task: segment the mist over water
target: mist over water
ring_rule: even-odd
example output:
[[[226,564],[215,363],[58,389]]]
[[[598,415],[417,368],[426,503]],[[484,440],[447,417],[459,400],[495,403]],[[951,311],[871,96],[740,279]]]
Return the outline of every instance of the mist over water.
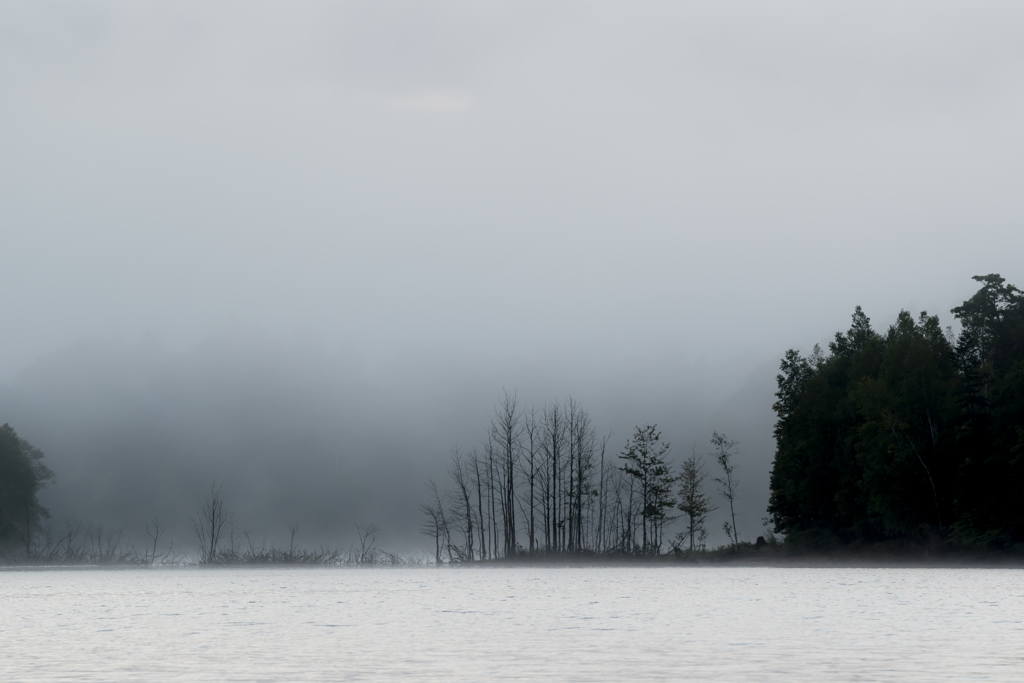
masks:
[[[1011,283],[1024,283],[1021,184],[1024,52],[1015,31],[1024,11],[1015,3],[860,3],[826,8],[811,2],[663,4],[545,3],[179,3],[128,7],[108,2],[0,3],[0,402],[0,419],[43,450],[58,479],[41,496],[57,525],[67,517],[140,535],[146,518],[161,516],[178,544],[190,543],[188,518],[212,479],[221,480],[236,523],[256,535],[280,540],[296,524],[303,543],[348,543],[355,523],[377,523],[387,544],[416,549],[424,480],[442,477],[450,448],[478,444],[503,389],[516,391],[526,406],[575,397],[616,455],[636,424],[658,423],[678,462],[719,430],[738,441],[739,535],[755,539],[767,504],[775,365],[785,349],[827,341],[860,303],[881,330],[904,308],[943,315],[973,291],[970,275],[999,272]]]
[[[296,525],[303,544],[346,544],[355,538],[355,524],[377,524],[387,545],[410,551],[426,546],[418,531],[427,478],[444,479],[451,448],[480,446],[500,394],[502,376],[521,382],[520,399],[538,406],[572,395],[584,403],[602,434],[611,433],[608,457],[615,459],[636,423],[658,422],[679,461],[695,447],[704,454],[713,428],[727,431],[740,441],[740,528],[746,536],[758,535],[767,502],[767,475],[773,451],[771,437],[774,363],[767,362],[746,384],[721,387],[712,379],[691,370],[689,382],[643,367],[534,367],[520,373],[498,373],[467,360],[435,356],[404,365],[369,367],[312,346],[273,344],[264,339],[226,337],[182,353],[170,352],[152,340],[133,344],[85,342],[40,360],[0,394],[0,409],[47,453],[47,461],[58,474],[57,484],[43,491],[43,503],[52,509],[52,525],[60,527],[66,517],[111,528],[123,527],[130,538],[142,538],[146,520],[158,516],[179,548],[193,544],[190,520],[213,479],[223,482],[228,506],[239,529],[280,543]],[[693,386],[705,387],[705,396],[695,395]]]

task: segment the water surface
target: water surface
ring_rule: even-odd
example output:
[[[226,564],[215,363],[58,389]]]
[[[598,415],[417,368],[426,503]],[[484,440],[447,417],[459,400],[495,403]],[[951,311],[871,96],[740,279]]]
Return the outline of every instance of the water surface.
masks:
[[[350,569],[195,569],[0,571],[0,681],[140,681],[535,680],[600,681],[645,680],[790,681],[1024,680],[1024,571],[1013,569],[836,569],[685,567],[639,568],[594,568]]]

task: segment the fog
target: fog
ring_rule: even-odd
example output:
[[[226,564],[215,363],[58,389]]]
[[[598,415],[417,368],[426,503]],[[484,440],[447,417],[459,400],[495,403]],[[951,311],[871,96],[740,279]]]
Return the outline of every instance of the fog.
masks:
[[[425,478],[442,476],[450,448],[477,444],[504,388],[528,405],[578,397],[617,453],[636,424],[658,423],[678,460],[720,430],[739,441],[740,536],[757,536],[767,501],[775,366],[786,348],[808,349],[844,328],[858,303],[883,328],[904,308],[943,316],[975,290],[970,275],[994,272],[1023,285],[1024,46],[1017,35],[1024,13],[1019,3],[486,3],[200,3],[4,2],[0,8],[0,418],[44,451],[58,479],[42,499],[54,514],[140,533],[146,517],[161,515],[188,544],[187,517],[212,479],[222,481],[238,525],[280,538],[294,524],[308,542],[346,542],[355,523],[376,522],[388,543],[415,548]]]

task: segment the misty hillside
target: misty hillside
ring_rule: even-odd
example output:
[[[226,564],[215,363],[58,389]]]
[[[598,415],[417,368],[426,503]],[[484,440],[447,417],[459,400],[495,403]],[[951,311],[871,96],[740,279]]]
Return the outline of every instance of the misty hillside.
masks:
[[[377,523],[386,542],[402,548],[422,548],[427,542],[417,533],[427,478],[443,476],[451,447],[480,443],[503,387],[478,368],[452,360],[372,368],[331,356],[315,346],[273,344],[257,336],[214,339],[183,354],[167,351],[151,338],[131,345],[87,340],[41,359],[0,392],[0,414],[46,454],[46,462],[57,474],[56,483],[41,494],[58,527],[67,516],[86,524],[123,527],[130,537],[140,537],[148,518],[162,518],[180,545],[192,543],[189,521],[213,479],[222,482],[237,527],[280,541],[295,524],[304,543],[348,543],[355,535],[354,524]],[[711,431],[720,429],[739,441],[740,533],[751,538],[759,534],[767,503],[767,481],[773,450],[771,437],[775,363],[767,361],[725,399],[713,399],[722,388],[692,372],[690,381],[643,373],[632,379],[598,369],[574,396],[589,410],[600,433],[611,433],[610,454],[618,454],[635,424],[657,422],[677,458],[708,451]],[[566,379],[538,368],[504,375],[519,380],[520,400],[537,406],[569,396]]]

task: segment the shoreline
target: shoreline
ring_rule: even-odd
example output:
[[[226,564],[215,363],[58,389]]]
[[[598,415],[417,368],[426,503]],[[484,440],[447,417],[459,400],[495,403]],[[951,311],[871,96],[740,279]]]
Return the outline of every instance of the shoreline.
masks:
[[[258,563],[221,563],[204,565],[193,563],[166,564],[162,565],[75,563],[0,563],[0,572],[8,571],[131,570],[166,570],[177,569],[200,570],[265,569],[335,569],[339,570],[396,569],[448,569],[452,570],[526,568],[650,568],[654,569],[715,568],[868,569],[1024,569],[1024,555],[996,553],[981,555],[954,554],[928,555],[861,553],[771,553],[724,555],[717,554],[691,557],[674,555],[646,556],[597,556],[575,555],[500,558],[436,565],[428,562],[399,565],[379,565],[323,564],[294,562]]]

